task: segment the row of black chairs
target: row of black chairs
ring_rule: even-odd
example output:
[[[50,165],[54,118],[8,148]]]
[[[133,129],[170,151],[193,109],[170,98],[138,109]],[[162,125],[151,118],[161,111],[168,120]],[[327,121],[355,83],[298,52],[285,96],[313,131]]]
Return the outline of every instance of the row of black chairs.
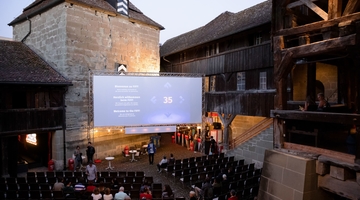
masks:
[[[79,177],[83,177],[87,174],[85,172],[79,171],[55,171],[57,172],[51,171],[47,171],[45,172],[27,172],[27,177],[73,177],[71,176]],[[145,175],[144,171],[99,171],[98,174],[99,176],[104,177],[124,177],[128,176],[135,177],[144,177]]]

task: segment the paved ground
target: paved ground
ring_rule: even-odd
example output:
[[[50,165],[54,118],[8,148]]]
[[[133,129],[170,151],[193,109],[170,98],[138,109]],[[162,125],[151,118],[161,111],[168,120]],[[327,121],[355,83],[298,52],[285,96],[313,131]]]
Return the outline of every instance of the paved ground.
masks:
[[[146,176],[152,176],[155,183],[169,184],[172,188],[175,194],[175,197],[184,197],[188,198],[191,188],[186,187],[184,188],[182,184],[179,180],[175,180],[173,177],[166,175],[168,174],[164,171],[158,174],[156,164],[161,160],[164,155],[169,157],[171,153],[174,155],[175,159],[180,159],[205,155],[201,153],[187,150],[186,148],[178,144],[172,143],[171,138],[172,134],[162,134],[161,142],[160,146],[157,150],[154,160],[154,165],[149,165],[148,155],[141,155],[135,159],[139,160],[135,162],[130,162],[128,157],[126,158],[121,155],[117,155],[111,163],[112,166],[114,166],[114,171],[144,171]],[[98,171],[105,171],[108,166],[108,161],[104,160],[100,163],[96,164]],[[48,169],[44,167],[28,170],[31,171],[45,171]]]

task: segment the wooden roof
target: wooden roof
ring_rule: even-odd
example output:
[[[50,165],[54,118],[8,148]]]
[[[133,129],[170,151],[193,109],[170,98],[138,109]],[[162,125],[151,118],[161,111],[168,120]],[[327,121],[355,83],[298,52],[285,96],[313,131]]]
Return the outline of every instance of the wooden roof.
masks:
[[[68,80],[64,77],[47,63],[27,46],[23,43],[15,41],[0,40],[0,84],[30,84],[53,85],[72,85],[71,81]]]
[[[27,20],[28,17],[32,17],[45,11],[61,3],[66,2],[76,3],[87,6],[102,10],[106,12],[112,13],[115,15],[121,15],[117,13],[115,8],[110,5],[107,1],[103,0],[47,0],[36,0],[31,4],[23,9],[23,13],[7,25],[11,25],[10,26],[23,21]],[[129,19],[134,20],[159,28],[161,31],[165,28],[145,15],[136,7],[129,1]]]
[[[161,56],[166,56],[196,46],[228,36],[229,36],[260,25],[271,22],[271,15],[272,1],[268,0],[261,3],[237,13],[232,13],[227,11],[221,14],[213,20],[207,24],[203,26],[191,31],[170,39],[165,42],[161,47]]]

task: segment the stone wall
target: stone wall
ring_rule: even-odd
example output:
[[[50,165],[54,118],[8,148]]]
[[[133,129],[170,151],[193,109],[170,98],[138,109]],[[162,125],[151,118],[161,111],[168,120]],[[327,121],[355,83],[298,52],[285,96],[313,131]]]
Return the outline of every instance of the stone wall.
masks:
[[[29,33],[30,33],[24,42],[65,77],[72,81],[73,86],[69,87],[65,97],[66,113],[66,125],[65,142],[66,158],[70,158],[77,144],[84,150],[88,141],[92,141],[97,150],[97,157],[101,159],[109,155],[120,155],[123,147],[127,145],[132,145],[136,142],[147,141],[151,135],[127,135],[122,132],[104,130],[99,129],[96,134],[92,133],[88,121],[90,115],[92,111],[89,107],[90,100],[89,87],[89,71],[115,72],[115,63],[126,64],[129,72],[159,72],[160,68],[159,43],[159,29],[144,24],[129,21],[127,17],[121,15],[117,16],[111,16],[93,8],[85,7],[65,2],[31,18],[31,28],[28,20],[13,26],[14,39],[20,41]],[[59,162],[63,161],[64,153],[63,143],[64,145],[63,130],[54,132],[52,144],[53,159]]]
[[[318,179],[316,171],[316,160],[289,154],[273,150],[266,150],[259,191],[258,199],[288,200],[318,199],[333,199],[325,192],[317,187]]]
[[[273,149],[273,129],[272,127],[270,128],[265,130],[256,136],[250,139],[244,143],[227,152],[226,151],[227,156],[235,156],[235,160],[237,160],[244,159],[246,164],[255,163],[255,167],[258,168],[262,168],[266,150]]]

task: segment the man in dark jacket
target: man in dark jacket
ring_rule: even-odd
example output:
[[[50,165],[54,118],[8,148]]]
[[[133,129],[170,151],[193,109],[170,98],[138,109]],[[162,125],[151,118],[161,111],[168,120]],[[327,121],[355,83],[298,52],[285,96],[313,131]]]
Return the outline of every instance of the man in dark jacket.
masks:
[[[88,146],[86,151],[87,155],[87,159],[88,165],[91,161],[93,164],[94,160],[93,162],[93,157],[95,153],[95,148],[93,147],[91,142],[88,142]]]

